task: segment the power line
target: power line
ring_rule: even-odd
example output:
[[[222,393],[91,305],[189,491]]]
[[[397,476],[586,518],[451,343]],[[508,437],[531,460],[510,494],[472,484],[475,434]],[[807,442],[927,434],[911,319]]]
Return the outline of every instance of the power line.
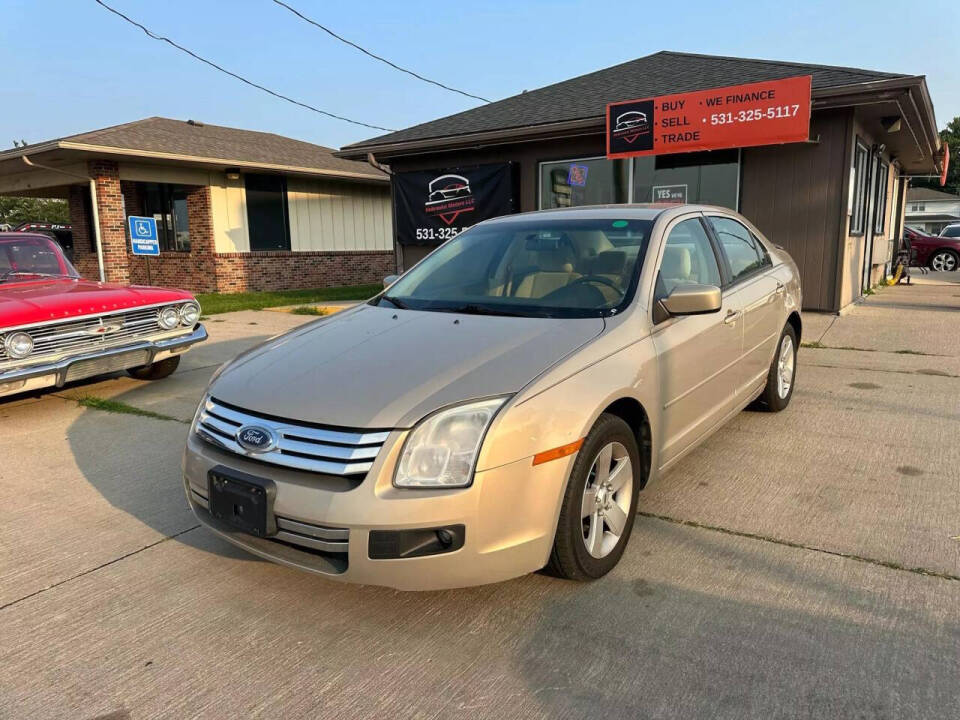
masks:
[[[178,44],[167,37],[156,34],[143,25],[105,3],[101,0],[93,0],[99,5],[141,30],[150,38],[164,42],[199,61],[246,84],[278,98],[325,116],[367,128],[389,132],[394,132],[393,129],[362,122],[321,109],[274,91],[227,69],[209,60]]]
[[[303,20],[320,29],[336,39],[358,50],[368,56],[386,64],[394,69],[412,76],[418,79],[455,93],[487,103],[491,103],[491,100],[451,87],[439,82],[425,77],[413,71],[400,66],[388,60],[339,35],[323,25],[306,16],[286,3],[279,0],[273,0],[274,3],[286,9]]]

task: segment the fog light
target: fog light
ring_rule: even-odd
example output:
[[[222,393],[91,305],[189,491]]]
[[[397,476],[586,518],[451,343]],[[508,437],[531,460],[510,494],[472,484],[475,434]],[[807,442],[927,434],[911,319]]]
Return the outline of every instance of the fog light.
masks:
[[[33,352],[34,346],[34,342],[31,336],[24,332],[15,332],[8,335],[4,341],[4,346],[8,357],[15,359],[22,359],[27,357]]]
[[[177,308],[173,307],[167,307],[160,312],[158,318],[158,324],[165,329],[171,330],[177,327],[180,323],[180,317]]]
[[[180,307],[179,314],[180,322],[185,326],[192,327],[200,320],[201,310],[198,304],[194,302],[188,302]]]

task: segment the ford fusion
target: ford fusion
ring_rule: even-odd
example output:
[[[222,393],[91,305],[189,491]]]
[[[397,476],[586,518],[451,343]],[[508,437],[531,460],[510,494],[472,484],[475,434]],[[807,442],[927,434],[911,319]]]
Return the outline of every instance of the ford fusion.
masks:
[[[215,374],[194,418],[184,457],[185,490],[199,521],[230,541],[262,557],[336,579],[408,589],[438,589],[499,581],[545,568],[559,577],[582,580],[601,577],[617,564],[630,537],[641,489],[751,402],[776,412],[787,407],[793,393],[801,328],[801,291],[794,261],[740,215],[722,208],[685,205],[576,208],[510,216],[480,223],[443,245],[369,302],[278,336],[240,356]]]

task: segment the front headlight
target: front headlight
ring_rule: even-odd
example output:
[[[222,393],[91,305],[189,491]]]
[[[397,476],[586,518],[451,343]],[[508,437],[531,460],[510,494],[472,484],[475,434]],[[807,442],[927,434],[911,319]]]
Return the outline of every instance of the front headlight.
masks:
[[[462,487],[470,485],[479,450],[487,430],[493,418],[506,399],[502,397],[452,407],[437,412],[420,421],[407,437],[395,472],[394,486],[407,488]]]
[[[14,359],[22,359],[27,357],[33,352],[34,346],[34,342],[31,336],[24,332],[15,332],[6,336],[4,340],[4,346],[7,356]]]
[[[158,323],[163,329],[172,330],[179,326],[180,322],[180,317],[176,307],[166,307],[161,310],[158,316]]]
[[[182,325],[190,327],[194,326],[199,321],[201,313],[200,306],[195,302],[187,302],[179,308],[179,317]]]

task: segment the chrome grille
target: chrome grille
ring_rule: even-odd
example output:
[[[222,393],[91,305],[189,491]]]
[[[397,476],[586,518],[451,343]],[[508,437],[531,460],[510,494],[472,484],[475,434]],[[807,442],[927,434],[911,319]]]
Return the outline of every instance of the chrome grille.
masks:
[[[34,349],[27,360],[31,361],[55,356],[80,354],[121,345],[150,336],[187,330],[183,327],[168,332],[158,325],[157,318],[162,307],[151,307],[33,327],[23,329],[34,339]],[[4,348],[0,342],[0,365],[8,360]]]
[[[356,431],[337,429],[289,420],[282,420],[246,411],[209,397],[200,412],[196,427],[197,433],[207,441],[239,455],[290,468],[331,475],[352,476],[365,474],[369,471],[390,431]],[[277,436],[276,447],[268,452],[257,453],[248,451],[237,443],[236,436],[240,428],[249,425],[271,429]]]
[[[69,382],[99,375],[106,374],[144,365],[148,362],[148,353],[145,349],[136,351],[126,352],[83,360],[75,362],[68,368],[65,378],[65,382]]]

